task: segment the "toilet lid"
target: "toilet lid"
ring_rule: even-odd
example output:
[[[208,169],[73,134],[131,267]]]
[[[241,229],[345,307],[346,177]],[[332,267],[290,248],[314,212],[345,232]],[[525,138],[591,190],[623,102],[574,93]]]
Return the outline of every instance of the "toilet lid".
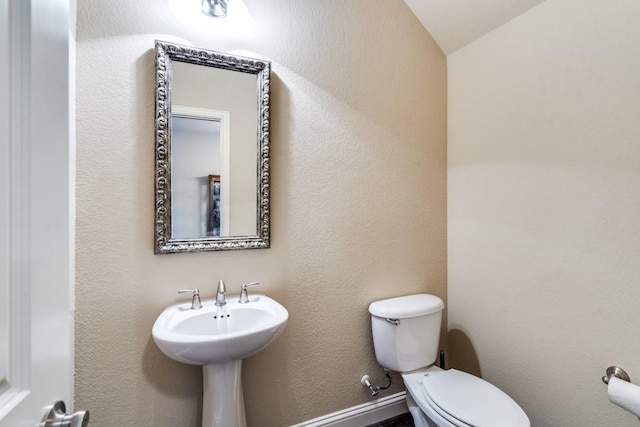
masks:
[[[443,412],[467,425],[478,427],[530,427],[530,421],[522,409],[509,396],[493,385],[475,376],[453,369],[446,371],[429,374],[424,377],[422,383],[423,390],[430,400]]]

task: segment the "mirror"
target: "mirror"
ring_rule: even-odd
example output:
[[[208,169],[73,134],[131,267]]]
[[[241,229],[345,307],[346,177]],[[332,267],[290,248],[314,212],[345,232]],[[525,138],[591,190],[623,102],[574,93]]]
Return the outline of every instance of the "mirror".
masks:
[[[160,41],[156,41],[155,98],[155,252],[159,254],[168,253],[219,250],[269,248],[270,243],[270,177],[269,140],[270,62]]]

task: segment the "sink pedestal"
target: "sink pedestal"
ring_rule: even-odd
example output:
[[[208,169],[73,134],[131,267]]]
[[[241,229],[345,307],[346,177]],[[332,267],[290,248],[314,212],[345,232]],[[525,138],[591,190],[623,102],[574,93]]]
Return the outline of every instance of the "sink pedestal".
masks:
[[[241,302],[239,296],[230,296],[223,307],[216,305],[216,300],[203,300],[199,309],[193,307],[194,303],[186,303],[176,304],[166,308],[157,318],[152,329],[153,339],[164,354],[176,361],[192,365],[203,365],[203,427],[246,427],[246,422],[241,375],[242,359],[252,356],[272,344],[285,328],[288,318],[288,311],[276,301],[266,296],[254,294],[248,303]]]
[[[246,427],[246,421],[241,376],[241,368],[242,360],[235,360],[227,363],[217,364],[203,365],[203,427]]]

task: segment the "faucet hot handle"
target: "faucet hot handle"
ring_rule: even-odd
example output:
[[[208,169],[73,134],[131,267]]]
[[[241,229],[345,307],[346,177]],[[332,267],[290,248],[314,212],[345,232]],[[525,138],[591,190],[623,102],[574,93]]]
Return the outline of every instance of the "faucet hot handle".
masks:
[[[242,284],[241,289],[240,297],[238,302],[243,304],[249,302],[247,288],[250,287],[256,286],[260,284],[259,282],[251,282],[253,283],[246,284]]]
[[[225,284],[223,280],[219,280],[218,286],[216,294],[216,301],[215,305],[220,306],[222,306],[226,304],[226,298],[225,296],[226,292],[226,288]]]
[[[197,310],[202,308],[202,306],[199,291],[197,288],[193,290],[178,290],[179,295],[180,294],[193,294],[192,304],[191,309]]]

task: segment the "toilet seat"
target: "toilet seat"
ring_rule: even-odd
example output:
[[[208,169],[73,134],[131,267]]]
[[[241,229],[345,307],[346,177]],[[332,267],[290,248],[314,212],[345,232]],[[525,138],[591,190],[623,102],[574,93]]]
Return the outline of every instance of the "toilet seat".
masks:
[[[464,427],[530,427],[530,421],[522,409],[509,396],[493,385],[475,376],[453,369],[449,370],[425,373],[421,382],[422,398],[435,412],[454,425]]]

